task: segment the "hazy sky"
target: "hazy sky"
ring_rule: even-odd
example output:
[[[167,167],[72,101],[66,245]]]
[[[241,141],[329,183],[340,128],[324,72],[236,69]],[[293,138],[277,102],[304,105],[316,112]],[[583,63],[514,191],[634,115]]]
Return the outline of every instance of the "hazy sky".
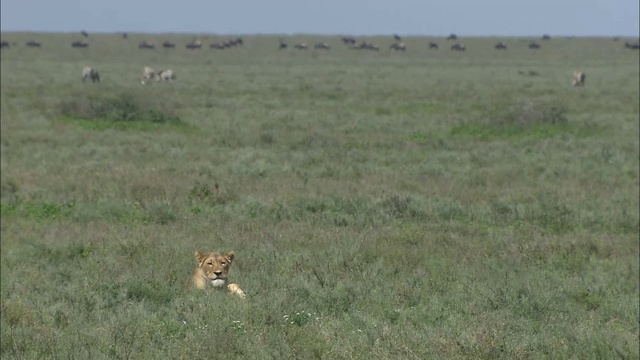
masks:
[[[385,0],[185,0],[181,1],[161,0],[1,0],[0,5],[1,31],[76,32],[84,29],[89,32],[166,32],[234,34],[347,34],[360,35],[381,34],[446,35],[452,32],[464,36],[496,35],[501,36],[537,36],[541,34],[587,36],[639,36],[639,0],[631,0]]]

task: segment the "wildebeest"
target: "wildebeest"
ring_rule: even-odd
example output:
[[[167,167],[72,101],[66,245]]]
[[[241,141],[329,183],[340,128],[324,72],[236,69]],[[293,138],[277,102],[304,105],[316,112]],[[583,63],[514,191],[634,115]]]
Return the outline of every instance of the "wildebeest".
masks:
[[[146,41],[142,41],[138,46],[139,49],[155,49],[155,45],[152,43]]]
[[[186,43],[186,48],[190,50],[199,49],[201,48],[202,44],[200,40],[193,40],[193,41],[187,44]]]
[[[552,37],[548,34],[545,34],[542,36],[542,40],[550,40],[551,38]]]
[[[639,48],[640,50],[640,42],[634,43],[630,43],[627,41],[625,41],[625,48],[638,50]]]
[[[7,47],[7,49],[10,45],[8,41],[0,41],[0,48],[4,48]]]
[[[128,35],[125,31],[123,34],[122,32],[122,37],[123,39],[127,39],[128,37]]]
[[[280,50],[287,49],[288,46],[286,42],[282,39],[280,39],[279,42],[279,48]]]
[[[500,50],[505,50],[507,49],[507,45],[505,43],[501,42],[500,42],[495,45],[495,49]]]
[[[401,43],[395,43],[390,46],[390,49],[396,51],[406,51],[406,46],[404,43],[400,42]]]
[[[31,41],[26,42],[26,46],[29,47],[35,47],[39,48],[41,47],[41,43],[37,42],[33,40],[29,40]]]
[[[536,71],[532,70],[527,71],[527,72],[520,70],[518,72],[519,75],[525,76],[537,76],[541,75]]]
[[[307,44],[303,43],[298,43],[294,45],[294,48],[300,50],[307,50],[308,48]]]
[[[322,42],[321,42],[314,44],[314,49],[321,49],[328,50],[330,49],[330,45],[326,43]]]
[[[85,37],[88,37],[89,35],[86,31],[82,30],[84,31],[81,31],[81,35]]]
[[[162,70],[156,73],[156,80],[157,82],[162,81],[166,81],[170,82],[176,79],[175,73],[170,69],[166,69],[168,70]]]
[[[77,41],[75,41],[70,45],[74,48],[85,48],[89,47],[89,46],[88,42],[83,41],[79,40]]]
[[[361,49],[366,50],[380,51],[379,50],[379,46],[369,42],[364,41],[359,44],[359,45],[352,47],[352,49],[361,50]]]
[[[342,40],[345,45],[355,45],[356,43],[356,39],[354,37],[344,36],[346,37],[342,37]]]
[[[393,36],[396,41],[401,42],[402,40],[402,39],[398,34],[394,34]]]
[[[529,49],[540,49],[541,46],[538,43],[534,42],[530,42],[528,46]]]
[[[243,46],[243,39],[241,38],[234,38],[236,39],[231,39],[225,42],[227,48],[228,47]]]
[[[434,42],[430,42],[429,44],[429,48],[432,49],[438,49],[438,44]]]
[[[222,42],[218,42],[210,44],[210,48],[215,49],[225,49],[227,47],[226,43]]]
[[[577,70],[575,70],[573,74],[573,78],[572,83],[573,86],[584,86],[586,75],[583,71]]]
[[[141,78],[140,77],[141,84],[145,84],[150,81],[154,77],[155,73],[154,69],[150,67],[146,66],[145,66],[143,70],[143,74]]]
[[[163,48],[167,48],[167,49],[171,48],[171,49],[175,48],[175,44],[168,41],[164,41],[162,44]]]
[[[445,39],[450,40],[456,40],[458,38],[456,34],[452,33]]]
[[[459,43],[455,43],[457,44],[452,45],[450,49],[454,51],[463,51],[463,53],[466,49],[466,46]]]
[[[92,67],[88,66],[85,66],[82,71],[82,80],[84,83],[88,77],[92,82],[100,82],[100,77],[98,71]]]

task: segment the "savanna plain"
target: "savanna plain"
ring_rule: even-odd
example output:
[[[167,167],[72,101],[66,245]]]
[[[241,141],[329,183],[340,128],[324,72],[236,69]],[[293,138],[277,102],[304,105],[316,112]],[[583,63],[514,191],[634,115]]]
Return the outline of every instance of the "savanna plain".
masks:
[[[441,38],[405,38],[406,52],[388,50],[393,37],[366,38],[380,46],[380,51],[348,50],[337,37],[291,36],[283,40],[310,44],[309,51],[278,50],[278,36],[245,36],[243,46],[217,51],[207,46],[215,37],[202,35],[203,49],[188,51],[191,35],[90,34],[88,48],[71,48],[79,34],[2,33],[2,39],[15,44],[1,52],[1,347],[2,359],[165,359],[224,358],[272,359],[637,359],[639,355],[639,53],[610,38],[552,38],[533,51],[525,38],[462,38],[466,52],[449,51],[452,42]],[[185,285],[195,266],[194,251],[235,251],[229,279],[246,289],[246,299],[211,290],[193,290]],[[144,66],[175,71],[176,81],[142,85],[139,80]],[[86,64],[98,69],[102,82],[81,82],[81,70]],[[570,85],[575,68],[588,74],[583,88]],[[156,42],[156,50],[138,50],[141,40]],[[311,49],[316,41],[329,42],[331,51]],[[42,49],[23,46],[31,38],[42,42]],[[176,42],[175,50],[159,46],[164,39]],[[505,41],[508,50],[494,50],[497,41]],[[439,42],[440,49],[429,49],[429,41]]]

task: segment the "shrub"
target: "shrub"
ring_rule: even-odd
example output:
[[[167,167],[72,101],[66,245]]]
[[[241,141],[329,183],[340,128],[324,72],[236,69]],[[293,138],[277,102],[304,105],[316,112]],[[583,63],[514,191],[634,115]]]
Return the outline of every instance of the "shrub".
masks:
[[[111,122],[137,122],[163,124],[166,123],[181,123],[181,119],[160,103],[155,104],[127,93],[114,96],[91,96],[85,95],[75,96],[60,103],[58,110],[59,115],[69,118]]]

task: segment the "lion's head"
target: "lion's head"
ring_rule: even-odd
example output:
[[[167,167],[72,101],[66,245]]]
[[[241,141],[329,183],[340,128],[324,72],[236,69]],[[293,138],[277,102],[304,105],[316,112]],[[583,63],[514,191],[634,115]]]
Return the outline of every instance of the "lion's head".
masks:
[[[234,258],[234,253],[231,251],[223,255],[216,252],[210,252],[203,255],[200,251],[196,251],[195,254],[197,265],[196,271],[206,278],[215,287],[222,287],[226,285],[231,263]]]

